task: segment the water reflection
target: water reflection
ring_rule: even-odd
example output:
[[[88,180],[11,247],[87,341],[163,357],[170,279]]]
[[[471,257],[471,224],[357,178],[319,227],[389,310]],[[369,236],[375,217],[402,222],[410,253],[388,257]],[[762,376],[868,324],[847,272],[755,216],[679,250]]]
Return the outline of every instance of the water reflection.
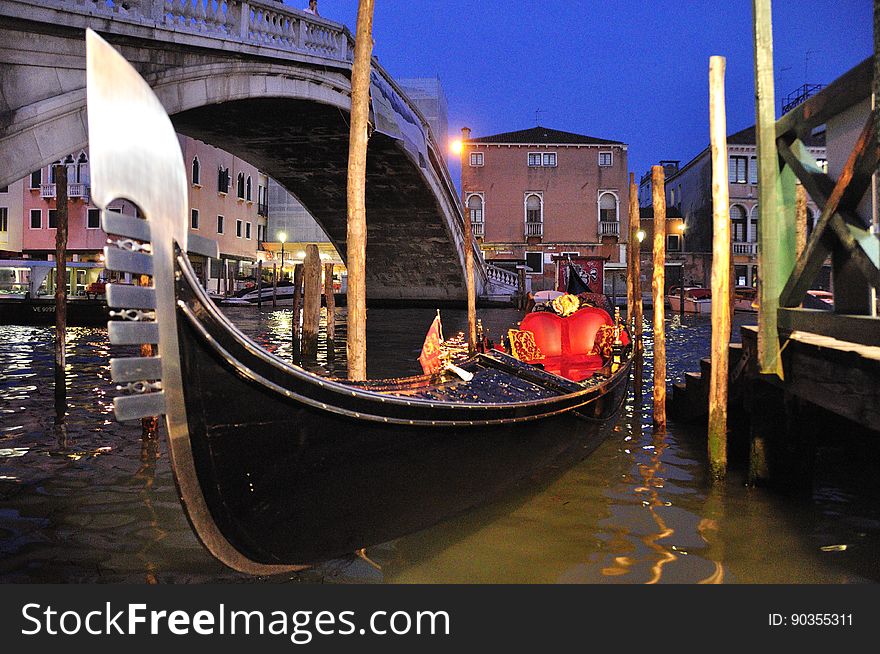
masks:
[[[811,498],[791,498],[744,486],[742,473],[734,470],[725,486],[713,487],[706,475],[705,437],[671,421],[665,436],[651,434],[651,315],[645,321],[645,361],[619,418],[605,427],[607,440],[585,460],[526,485],[501,500],[434,527],[300,573],[262,581],[283,582],[585,582],[602,583],[843,582],[880,579],[875,556],[880,540],[880,492],[874,479],[878,454],[866,451],[859,466],[846,451],[823,445],[819,475]],[[61,432],[53,425],[52,328],[0,327],[0,579],[7,581],[132,581],[152,583],[253,580],[229,571],[213,560],[196,541],[179,505],[160,426],[157,437],[144,433],[141,424],[118,425],[112,418],[113,385],[109,378],[110,349],[103,329],[71,328],[67,350],[67,415]],[[412,374],[433,310],[370,310],[367,323],[370,376]],[[290,308],[231,308],[228,313],[244,331],[280,358],[291,360],[292,329]],[[699,358],[708,352],[708,322],[700,317],[670,317],[667,340],[670,380],[699,367]],[[307,365],[326,374],[345,376],[344,356],[329,357],[322,315],[318,359]],[[483,323],[495,341],[521,317],[513,310],[480,311]],[[446,334],[465,329],[464,311],[443,311]],[[345,308],[338,309],[336,342],[345,347]],[[114,348],[114,356],[137,355],[136,349]]]

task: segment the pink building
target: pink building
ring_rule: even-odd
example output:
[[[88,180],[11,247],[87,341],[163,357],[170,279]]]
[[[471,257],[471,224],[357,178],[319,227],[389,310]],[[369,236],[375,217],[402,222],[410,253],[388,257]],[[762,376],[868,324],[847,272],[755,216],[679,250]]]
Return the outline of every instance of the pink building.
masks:
[[[267,177],[250,164],[228,153],[191,138],[179,136],[189,182],[190,228],[193,232],[218,241],[221,258],[207,271],[204,257],[193,257],[193,263],[201,278],[216,284],[227,264],[237,276],[249,275],[265,236],[267,209]],[[0,228],[5,208],[8,223],[20,226],[17,239],[11,227],[5,234],[0,230],[0,250],[19,252],[26,258],[49,259],[55,254],[56,188],[53,164],[32,173],[28,178],[9,187],[5,195],[0,189]],[[100,211],[90,202],[90,178],[88,152],[84,150],[70,155],[58,163],[66,163],[68,179],[68,251],[73,261],[100,261],[107,237],[100,226]],[[109,210],[137,215],[137,208],[130,202],[120,200],[110,203]],[[15,196],[18,202],[5,201],[4,196]]]
[[[623,143],[540,127],[471,139],[469,128],[462,129],[462,198],[470,214],[474,232],[488,261],[504,267],[526,264],[532,290],[555,289],[560,256],[600,257],[604,266],[606,293],[615,281],[619,293],[625,289],[626,237],[628,233],[628,214],[627,146]]]

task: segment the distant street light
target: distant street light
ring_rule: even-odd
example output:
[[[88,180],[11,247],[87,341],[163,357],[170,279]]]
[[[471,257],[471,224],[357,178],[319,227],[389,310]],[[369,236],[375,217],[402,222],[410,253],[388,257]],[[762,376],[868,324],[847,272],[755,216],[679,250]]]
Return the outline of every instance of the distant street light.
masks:
[[[277,235],[278,239],[281,243],[281,275],[282,281],[284,278],[284,247],[287,237],[286,232],[279,232]]]
[[[643,242],[646,236],[646,232],[643,230],[639,229],[637,232],[637,238],[640,244]]]
[[[463,145],[462,140],[457,139],[453,141],[450,147],[453,153],[457,155],[460,155],[462,151]]]

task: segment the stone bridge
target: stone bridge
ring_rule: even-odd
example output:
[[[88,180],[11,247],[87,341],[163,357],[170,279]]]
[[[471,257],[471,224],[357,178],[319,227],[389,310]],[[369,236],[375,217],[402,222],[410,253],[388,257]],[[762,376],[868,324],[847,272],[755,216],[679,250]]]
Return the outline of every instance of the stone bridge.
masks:
[[[0,185],[4,185],[87,145],[85,94],[85,28],[93,28],[118,49],[148,81],[164,105],[179,132],[227,150],[259,167],[293,193],[319,222],[344,257],[346,250],[346,187],[353,37],[344,26],[267,0],[248,2],[237,0],[0,0]],[[464,300],[463,218],[460,203],[440,149],[423,117],[392,78],[373,60],[371,126],[367,164],[367,292],[370,300]],[[478,295],[491,287],[479,249],[475,247]]]

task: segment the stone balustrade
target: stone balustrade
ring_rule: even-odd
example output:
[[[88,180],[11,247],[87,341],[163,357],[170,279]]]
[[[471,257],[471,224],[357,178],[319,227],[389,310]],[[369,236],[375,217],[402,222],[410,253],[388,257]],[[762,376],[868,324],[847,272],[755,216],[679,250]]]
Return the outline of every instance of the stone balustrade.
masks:
[[[751,242],[733,242],[732,245],[733,255],[744,255],[753,256],[757,255],[757,243]]]
[[[49,0],[38,4],[66,10],[134,22],[161,26],[172,30],[217,37],[253,45],[264,46],[346,62],[351,61],[353,54],[353,40],[344,26],[277,3],[255,0],[250,1],[236,0]]]
[[[486,263],[485,266],[487,278],[489,282],[497,283],[516,288],[518,284],[518,278],[516,274],[502,268]]]

